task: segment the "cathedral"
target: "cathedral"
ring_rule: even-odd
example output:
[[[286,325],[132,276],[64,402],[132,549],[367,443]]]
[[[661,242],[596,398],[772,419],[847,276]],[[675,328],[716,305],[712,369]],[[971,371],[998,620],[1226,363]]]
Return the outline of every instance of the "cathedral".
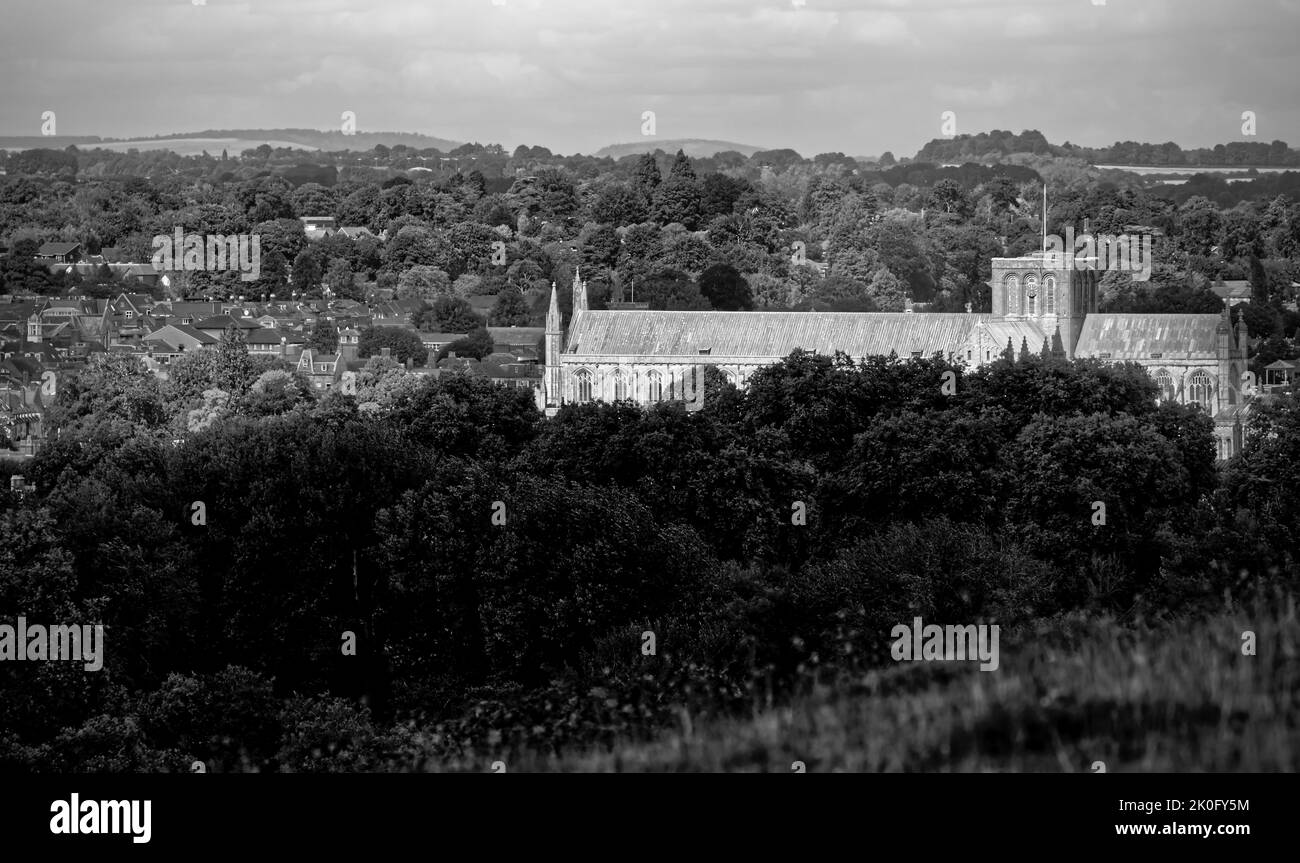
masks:
[[[641,404],[683,398],[698,366],[713,365],[730,382],[742,388],[756,369],[779,362],[797,348],[829,355],[840,350],[855,359],[892,353],[902,358],[940,355],[973,369],[999,359],[1007,351],[1041,353],[1046,349],[1060,356],[1138,363],[1156,382],[1162,400],[1199,405],[1214,419],[1218,458],[1225,459],[1240,451],[1245,410],[1242,381],[1247,368],[1247,336],[1244,322],[1232,323],[1226,306],[1222,314],[1100,314],[1096,311],[1099,273],[1084,261],[1070,266],[1043,253],[1017,258],[992,259],[992,313],[865,313],[589,310],[586,285],[575,272],[572,313],[566,338],[553,285],[545,331],[545,377],[539,403],[550,416],[564,403],[629,399]]]

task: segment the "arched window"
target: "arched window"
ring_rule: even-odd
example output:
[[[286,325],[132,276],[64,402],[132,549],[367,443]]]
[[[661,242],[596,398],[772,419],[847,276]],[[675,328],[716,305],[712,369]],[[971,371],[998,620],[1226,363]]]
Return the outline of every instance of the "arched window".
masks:
[[[1017,305],[1019,294],[1019,279],[1014,275],[1007,275],[1004,280],[1004,295],[1006,299],[1006,307],[1005,312],[1009,314],[1017,313],[1018,309]]]
[[[662,378],[661,373],[655,370],[650,370],[647,375],[647,397],[649,402],[658,402],[662,400],[663,392]]]
[[[586,403],[592,400],[592,376],[590,372],[586,370],[580,370],[575,375],[577,394],[577,401],[580,403]]]
[[[1056,314],[1056,288],[1057,286],[1055,277],[1049,275],[1044,278],[1043,287],[1043,310],[1045,315],[1052,315]]]
[[[735,377],[733,373],[728,370],[722,369],[721,372],[726,383],[728,384],[735,385],[736,383]]]
[[[613,396],[616,401],[627,399],[627,376],[621,368],[615,370],[613,377]]]
[[[1024,282],[1024,292],[1025,296],[1024,309],[1026,315],[1033,316],[1037,314],[1038,302],[1038,282],[1037,275],[1026,275]]]
[[[1196,370],[1189,378],[1188,391],[1189,401],[1199,405],[1208,412],[1210,408],[1212,391],[1212,381],[1209,375],[1201,370]]]
[[[1155,376],[1155,381],[1158,391],[1158,399],[1161,401],[1171,401],[1174,397],[1174,385],[1172,375],[1165,369],[1159,369]]]

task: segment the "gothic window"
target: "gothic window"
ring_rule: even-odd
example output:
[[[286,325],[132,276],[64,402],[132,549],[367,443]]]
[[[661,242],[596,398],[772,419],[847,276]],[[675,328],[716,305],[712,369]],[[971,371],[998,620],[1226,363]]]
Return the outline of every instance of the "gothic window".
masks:
[[[1033,316],[1037,314],[1038,300],[1038,281],[1037,276],[1031,274],[1026,276],[1024,283],[1025,304],[1024,302],[1025,315]]]
[[[1005,312],[1009,314],[1013,314],[1017,312],[1017,300],[1019,293],[1019,281],[1015,275],[1008,275],[1004,280],[1004,293],[1006,300],[1006,305]]]
[[[580,370],[575,375],[577,394],[577,401],[580,403],[586,403],[592,400],[592,377],[590,372],[586,370]]]
[[[730,371],[723,369],[725,370],[721,370],[723,376],[727,384],[736,385],[735,377]]]
[[[1210,377],[1205,371],[1197,370],[1190,375],[1188,389],[1189,401],[1199,405],[1208,412],[1210,408],[1210,402],[1212,391],[1212,382]]]
[[[661,373],[655,370],[651,370],[647,375],[647,393],[648,401],[653,402],[658,402],[662,400],[662,378]]]
[[[1056,314],[1056,280],[1054,276],[1046,276],[1043,283],[1043,312],[1047,315],[1052,315]]]
[[[1172,375],[1165,369],[1159,369],[1155,376],[1155,380],[1157,387],[1159,400],[1164,401],[1171,401],[1174,397],[1174,387]]]
[[[622,369],[616,369],[613,376],[613,380],[614,400],[619,401],[627,398],[627,377]]]

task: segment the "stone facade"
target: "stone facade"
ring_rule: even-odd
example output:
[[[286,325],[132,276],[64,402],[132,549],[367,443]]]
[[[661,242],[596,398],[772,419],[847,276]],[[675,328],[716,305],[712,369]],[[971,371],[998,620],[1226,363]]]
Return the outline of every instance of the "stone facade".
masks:
[[[1226,459],[1240,450],[1249,391],[1241,385],[1247,366],[1247,339],[1244,323],[1232,325],[1227,308],[1221,315],[1105,315],[1097,313],[1099,272],[1081,258],[1068,268],[1044,254],[992,260],[992,314],[715,312],[589,311],[585,284],[576,273],[573,287],[574,307],[567,334],[562,325],[554,285],[545,327],[545,376],[541,406],[552,416],[562,404],[629,399],[644,404],[687,397],[703,366],[713,366],[742,388],[756,369],[779,362],[797,348],[825,353],[843,350],[855,359],[891,352],[902,358],[939,354],[973,368],[998,360],[1007,349],[1116,362],[1136,362],[1157,382],[1162,400],[1200,404],[1214,420],[1219,457]]]

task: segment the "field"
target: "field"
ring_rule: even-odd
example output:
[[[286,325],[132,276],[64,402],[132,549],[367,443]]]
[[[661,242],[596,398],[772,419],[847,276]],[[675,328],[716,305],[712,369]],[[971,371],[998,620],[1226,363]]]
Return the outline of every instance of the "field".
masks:
[[[904,663],[854,679],[818,682],[787,706],[762,706],[745,718],[712,719],[681,714],[678,728],[652,743],[625,741],[613,747],[549,756],[526,752],[506,759],[509,771],[686,772],[791,772],[802,761],[807,772],[947,771],[1073,772],[1267,772],[1300,770],[1300,731],[1295,720],[1300,700],[1300,630],[1293,599],[1227,610],[1194,621],[1182,619],[1155,625],[1068,617],[1003,636],[1002,663],[998,671],[980,672],[973,663]],[[1256,656],[1243,655],[1243,631],[1256,634]],[[451,769],[486,770],[483,763],[462,762]]]

